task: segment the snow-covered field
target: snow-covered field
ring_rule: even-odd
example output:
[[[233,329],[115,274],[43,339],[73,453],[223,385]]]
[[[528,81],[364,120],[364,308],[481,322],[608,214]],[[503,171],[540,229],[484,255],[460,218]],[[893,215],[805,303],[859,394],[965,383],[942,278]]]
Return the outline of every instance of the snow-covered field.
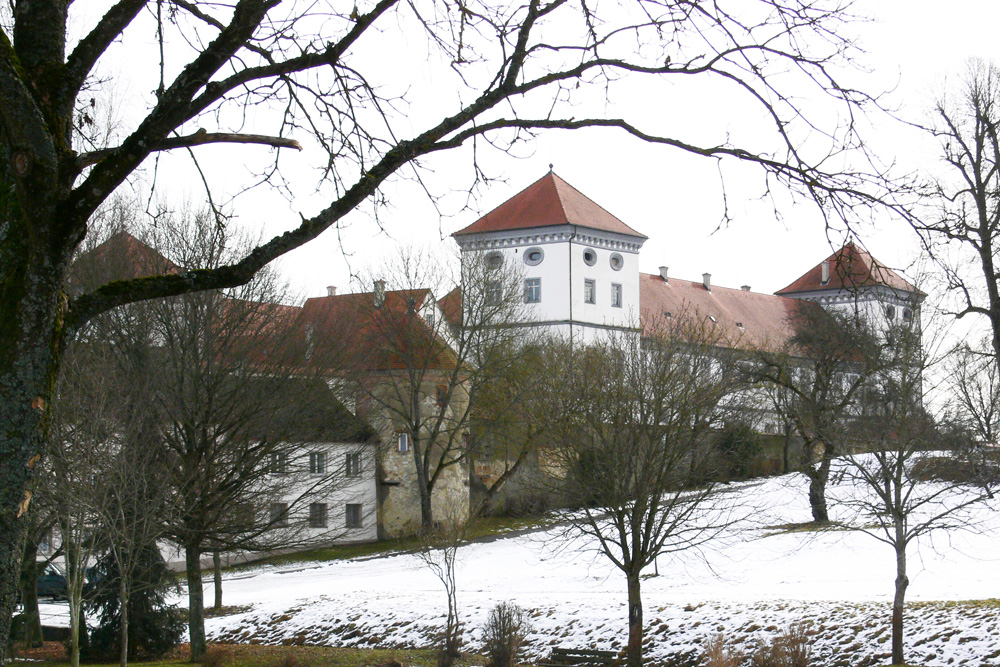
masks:
[[[822,665],[859,667],[888,663],[889,616],[894,576],[894,556],[890,547],[864,534],[850,531],[784,532],[766,528],[810,519],[802,476],[788,476],[740,485],[732,491],[753,520],[730,532],[715,548],[661,559],[642,584],[649,657],[665,665],[689,665],[706,637],[720,631],[738,641],[748,642],[798,621],[808,622],[815,633],[814,651]],[[230,574],[225,580],[225,603],[250,610],[207,621],[208,637],[215,640],[377,646],[428,646],[443,622],[445,595],[442,585],[416,555],[403,554],[369,559],[266,568]],[[458,563],[459,602],[469,641],[475,645],[489,609],[507,599],[531,611],[533,627],[531,649],[540,657],[552,646],[622,648],[626,636],[625,579],[586,544],[565,545],[551,530],[463,546]],[[1000,519],[995,502],[977,507],[974,530],[935,535],[911,547],[907,618],[907,657],[913,663],[932,665],[1000,665],[1000,552]],[[844,485],[830,489],[833,519],[849,519],[837,510],[836,496],[852,492]]]

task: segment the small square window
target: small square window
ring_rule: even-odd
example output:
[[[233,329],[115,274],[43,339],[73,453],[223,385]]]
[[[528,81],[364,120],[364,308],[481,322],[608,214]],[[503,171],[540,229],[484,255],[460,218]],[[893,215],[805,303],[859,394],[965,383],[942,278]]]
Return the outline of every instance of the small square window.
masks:
[[[327,503],[311,503],[309,507],[309,527],[314,528],[327,528]]]
[[[527,278],[524,282],[524,303],[539,303],[541,299],[541,278]]]
[[[345,475],[348,477],[358,477],[361,473],[361,452],[352,452],[345,455]]]
[[[410,442],[409,433],[405,432],[399,432],[397,435],[397,449],[399,453],[407,453],[410,449]]]
[[[326,453],[321,451],[317,452],[311,452],[309,455],[309,472],[312,474],[326,474]]]
[[[277,527],[284,527],[288,526],[288,503],[272,503],[269,509],[270,525]]]
[[[611,303],[612,307],[622,308],[622,303],[623,290],[621,284],[612,283],[611,288]]]
[[[363,504],[347,504],[345,508],[345,528],[359,528],[363,527],[363,516],[362,512],[363,508]]]
[[[596,284],[595,280],[589,279],[585,279],[584,284],[584,302],[588,304],[596,304]]]

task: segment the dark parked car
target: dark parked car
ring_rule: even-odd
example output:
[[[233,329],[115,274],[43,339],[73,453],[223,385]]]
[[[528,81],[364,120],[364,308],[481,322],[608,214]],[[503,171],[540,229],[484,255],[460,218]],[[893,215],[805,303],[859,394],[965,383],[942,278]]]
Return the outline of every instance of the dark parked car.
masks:
[[[58,600],[67,598],[68,591],[66,578],[63,574],[55,565],[48,564],[40,574],[38,578],[37,591],[38,597],[47,597]]]

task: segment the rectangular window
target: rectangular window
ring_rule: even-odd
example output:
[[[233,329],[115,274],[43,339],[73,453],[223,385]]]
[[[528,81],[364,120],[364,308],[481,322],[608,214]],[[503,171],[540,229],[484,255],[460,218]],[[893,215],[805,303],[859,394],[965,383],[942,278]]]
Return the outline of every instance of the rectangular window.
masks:
[[[361,452],[352,452],[345,455],[345,475],[348,477],[355,477],[361,474]]]
[[[312,528],[327,528],[327,504],[323,503],[311,503],[309,507],[309,526]]]
[[[362,504],[347,504],[345,510],[345,528],[362,528]]]
[[[273,475],[287,474],[287,454],[283,452],[273,452],[270,454],[269,461],[268,472]]]
[[[584,284],[584,302],[588,304],[596,304],[596,284],[595,280],[589,279],[585,279]]]
[[[326,474],[326,453],[320,451],[318,452],[311,452],[309,455],[309,472],[312,474]]]
[[[622,284],[612,283],[611,288],[611,303],[612,307],[622,308]]]
[[[448,389],[447,385],[436,385],[436,402],[437,406],[441,407],[446,405],[448,401]]]
[[[490,306],[496,306],[500,305],[502,298],[501,284],[497,281],[489,281],[486,283],[485,296],[485,305]]]
[[[288,526],[288,503],[272,503],[270,506],[269,517],[270,515],[270,525],[277,527],[283,527]]]
[[[524,303],[539,303],[541,299],[541,278],[527,278],[524,282]]]
[[[399,453],[407,453],[410,449],[410,443],[409,434],[406,432],[399,432],[397,435],[397,448]]]

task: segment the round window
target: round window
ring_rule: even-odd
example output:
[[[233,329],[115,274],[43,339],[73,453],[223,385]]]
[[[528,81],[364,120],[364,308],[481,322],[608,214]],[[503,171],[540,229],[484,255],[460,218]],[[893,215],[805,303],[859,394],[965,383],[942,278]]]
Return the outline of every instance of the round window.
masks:
[[[590,248],[584,249],[583,257],[584,261],[588,266],[592,266],[596,263],[597,259],[596,251]]]
[[[886,317],[891,320],[895,318],[896,313],[894,307],[890,305],[891,306],[886,306],[885,311]]]
[[[490,269],[498,269],[502,266],[503,262],[503,258],[500,252],[495,251],[489,253],[486,257],[486,267]]]
[[[610,257],[610,265],[613,270],[618,271],[622,269],[624,262],[622,255],[619,253],[613,253]]]
[[[525,251],[523,258],[525,264],[531,266],[535,266],[541,263],[544,258],[544,253],[542,249],[538,247],[533,247]]]

